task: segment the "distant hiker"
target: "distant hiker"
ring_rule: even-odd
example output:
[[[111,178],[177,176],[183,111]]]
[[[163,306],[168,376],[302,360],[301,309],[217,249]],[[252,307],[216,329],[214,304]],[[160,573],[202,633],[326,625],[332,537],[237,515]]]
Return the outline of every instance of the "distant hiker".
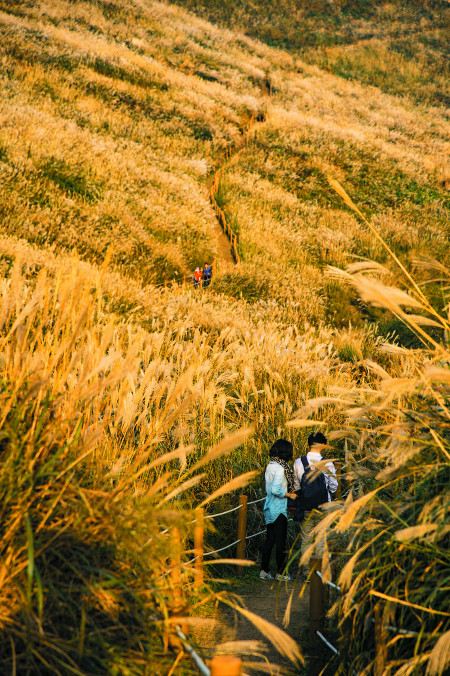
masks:
[[[294,487],[299,497],[294,519],[302,522],[302,538],[303,546],[309,546],[312,540],[311,535],[312,530],[318,525],[322,517],[320,505],[331,501],[331,494],[337,490],[338,485],[335,468],[333,462],[327,462],[320,473],[313,479],[308,478],[313,475],[314,467],[323,460],[322,452],[327,443],[327,439],[322,432],[309,434],[308,441],[309,450],[306,455],[296,459],[293,470],[294,474]],[[315,554],[322,554],[324,550],[324,540],[320,539],[316,545]]]
[[[195,270],[194,275],[194,286],[196,289],[199,285],[200,286],[202,278],[202,272],[198,266]]]
[[[208,265],[208,263],[204,263],[204,265],[202,273],[203,286],[209,286],[212,276],[212,270],[211,266]]]
[[[272,550],[274,545],[276,549],[277,573],[276,580],[289,580],[293,579],[287,574],[282,575],[286,565],[287,512],[287,498],[295,499],[297,495],[293,494],[294,480],[293,471],[287,463],[293,458],[293,446],[288,440],[278,439],[269,450],[270,459],[265,474],[266,491],[267,495],[264,505],[264,517],[267,529],[266,540],[263,548],[260,577],[264,580],[274,580],[269,569]]]

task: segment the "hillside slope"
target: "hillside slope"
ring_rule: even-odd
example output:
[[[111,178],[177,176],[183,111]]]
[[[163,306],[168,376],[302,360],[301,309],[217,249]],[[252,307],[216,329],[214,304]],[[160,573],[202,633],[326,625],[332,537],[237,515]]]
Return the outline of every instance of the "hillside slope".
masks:
[[[380,2],[368,0],[287,0],[271,3],[259,0],[175,0],[176,3],[210,20],[286,50],[343,77],[378,86],[382,91],[409,96],[417,101],[435,105],[448,105],[449,50],[448,33],[450,26],[450,9],[446,0],[423,1],[419,0]]]
[[[444,111],[381,93],[378,89],[349,82],[243,36],[221,30],[170,5],[132,1],[121,3],[81,2],[4,3],[0,18],[2,63],[0,211],[3,231],[58,250],[75,248],[84,259],[99,263],[111,244],[114,268],[145,283],[175,279],[218,253],[214,216],[206,195],[207,176],[239,137],[251,113],[265,110],[266,118],[253,142],[226,173],[218,196],[235,232],[240,236],[240,252],[245,265],[232,270],[223,265],[217,289],[233,296],[287,302],[298,308],[298,318],[312,320],[361,321],[360,311],[336,300],[336,291],[322,275],[324,264],[344,264],[351,256],[385,259],[381,249],[327,185],[328,175],[338,178],[373,219],[391,246],[409,263],[422,253],[448,260],[447,198],[449,127]],[[261,85],[270,77],[271,101],[262,96]]]
[[[388,616],[390,624],[411,628],[418,642],[409,644],[402,633],[388,650],[394,668],[422,667],[447,631],[441,619],[445,602],[440,565],[428,566],[427,557],[440,562],[444,514],[440,492],[448,471],[448,265],[450,250],[448,199],[450,128],[437,76],[427,97],[405,95],[397,85],[381,87],[364,72],[353,81],[339,76],[336,62],[321,70],[318,51],[276,48],[239,32],[214,25],[176,5],[145,0],[0,0],[0,426],[2,533],[0,672],[158,675],[195,673],[192,664],[162,650],[170,628],[169,611],[179,610],[179,583],[194,621],[203,614],[210,617],[224,592],[208,582],[199,590],[193,589],[193,508],[201,504],[215,512],[235,505],[238,490],[260,499],[268,448],[277,436],[289,437],[299,455],[312,428],[328,431],[334,457],[347,466],[347,499],[331,516],[356,535],[363,556],[354,570],[367,582],[359,588],[347,567],[346,584],[351,585],[355,635],[342,624],[342,651],[352,668],[370,670],[373,657],[372,598],[380,573],[365,540],[376,527],[383,546],[383,588],[413,599],[414,610]],[[431,524],[432,549],[418,554],[396,539],[397,509],[383,510],[383,520],[365,522],[365,507],[384,472],[390,481],[378,499],[412,504],[401,527]],[[222,168],[216,199],[238,239],[240,264],[224,261],[218,241],[218,225],[208,192],[217,168]],[[298,15],[323,32],[337,30],[331,45],[348,42],[347,10],[354,4],[373,25],[372,2],[340,2],[333,29],[323,14]],[[215,258],[218,270],[210,287],[200,290],[178,283],[194,266]],[[207,547],[234,540],[233,512],[220,531],[206,530]],[[179,582],[172,579],[175,527],[183,534]],[[330,179],[338,179],[367,218],[366,222],[331,187]],[[282,31],[291,2],[270,3],[274,24]],[[267,631],[286,657],[295,647]],[[235,17],[241,29],[249,4],[238,2]],[[436,17],[443,3],[429,2],[426,16]],[[350,540],[329,545],[347,556]],[[431,611],[421,632],[423,615],[435,601],[438,620]],[[440,52],[424,77],[439,71]],[[231,7],[210,2],[210,12]],[[409,571],[420,567],[412,588]],[[310,9],[328,7],[331,3],[313,2]]]
[[[213,83],[196,76],[188,66],[189,50],[208,66],[208,52],[195,39],[196,28],[156,4],[130,3],[117,11],[108,3],[30,3],[3,3],[0,17],[2,65],[1,144],[2,191],[1,212],[3,229],[43,245],[67,249],[74,247],[88,260],[101,261],[110,243],[114,244],[113,264],[146,282],[170,278],[187,271],[196,263],[215,256],[216,244],[212,228],[213,216],[205,199],[204,178],[215,162],[216,154],[236,138],[251,111],[257,109],[258,88],[254,81],[263,75],[258,56],[250,64],[225,52],[226,45],[217,45],[216,56],[221,82]]]

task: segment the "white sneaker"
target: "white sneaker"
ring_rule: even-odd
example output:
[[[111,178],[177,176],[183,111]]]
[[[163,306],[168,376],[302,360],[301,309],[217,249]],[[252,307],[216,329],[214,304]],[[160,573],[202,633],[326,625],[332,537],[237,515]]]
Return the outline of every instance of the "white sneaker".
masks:
[[[272,580],[274,579],[271,573],[263,570],[261,570],[260,573],[260,579],[265,580]]]
[[[282,575],[278,573],[275,578],[277,581],[281,581],[288,582],[286,581],[292,582],[293,580],[292,576],[288,574],[284,575]]]

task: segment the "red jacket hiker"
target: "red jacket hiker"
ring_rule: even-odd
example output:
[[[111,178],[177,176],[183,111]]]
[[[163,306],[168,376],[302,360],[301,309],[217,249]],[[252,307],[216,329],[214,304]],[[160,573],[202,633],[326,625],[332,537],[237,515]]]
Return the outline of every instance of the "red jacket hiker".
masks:
[[[198,286],[199,285],[202,278],[202,272],[198,266],[195,270],[194,275],[194,286]]]

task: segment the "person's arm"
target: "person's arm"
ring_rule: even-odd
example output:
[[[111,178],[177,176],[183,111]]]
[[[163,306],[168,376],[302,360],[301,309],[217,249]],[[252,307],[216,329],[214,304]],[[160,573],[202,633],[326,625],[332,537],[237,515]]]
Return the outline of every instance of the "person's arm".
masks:
[[[300,458],[299,458],[295,460],[293,468],[294,474],[294,490],[296,491],[300,489],[301,479],[302,476],[304,471],[303,465]]]
[[[283,468],[279,465],[279,469],[277,468],[274,474],[274,477],[271,489],[272,494],[281,499],[291,497],[289,498],[295,499],[297,496],[293,493],[287,493],[285,490],[286,481]]]
[[[328,471],[324,472],[326,481],[326,485],[329,492],[332,493],[336,492],[338,486],[338,482],[336,476],[336,471],[333,463],[329,461],[326,465]]]

